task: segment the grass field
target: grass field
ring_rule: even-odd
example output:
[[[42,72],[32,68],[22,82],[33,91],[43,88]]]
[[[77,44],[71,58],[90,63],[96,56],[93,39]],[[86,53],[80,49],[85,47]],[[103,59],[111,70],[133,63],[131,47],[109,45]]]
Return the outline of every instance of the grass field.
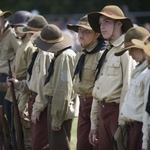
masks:
[[[76,144],[77,138],[76,140],[77,134],[77,119],[79,118],[75,118],[73,122],[72,129],[71,143],[71,150],[76,150]]]

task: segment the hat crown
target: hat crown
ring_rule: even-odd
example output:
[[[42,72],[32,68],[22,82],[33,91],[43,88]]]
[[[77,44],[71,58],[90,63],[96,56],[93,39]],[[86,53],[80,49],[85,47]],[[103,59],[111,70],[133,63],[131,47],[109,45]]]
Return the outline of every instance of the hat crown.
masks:
[[[108,5],[110,6],[105,6],[101,11],[102,13],[106,13],[113,16],[124,17],[125,17],[125,16],[122,10],[117,6],[113,5]]]
[[[37,28],[41,28],[41,29],[46,25],[48,24],[47,20],[42,16],[40,15],[35,15],[37,16],[33,16],[29,21],[27,25],[31,27]]]
[[[41,32],[41,36],[43,39],[47,41],[52,40],[56,40],[60,38],[62,38],[62,33],[60,29],[55,25],[54,24],[50,24],[48,25],[47,25],[43,28]]]
[[[138,26],[137,27],[133,27],[129,29],[126,33],[125,38],[125,43],[130,42],[131,42],[132,39],[141,39],[141,40],[147,36],[148,34],[149,36],[149,31],[142,27]]]
[[[32,14],[31,13],[27,11],[21,10],[22,11],[17,11],[13,16],[11,25],[26,25],[29,20],[32,16]]]

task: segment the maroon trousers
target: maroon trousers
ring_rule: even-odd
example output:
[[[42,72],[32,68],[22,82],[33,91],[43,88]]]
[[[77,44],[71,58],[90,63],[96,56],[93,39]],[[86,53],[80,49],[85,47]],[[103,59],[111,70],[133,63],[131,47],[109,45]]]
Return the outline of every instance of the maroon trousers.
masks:
[[[141,150],[142,148],[142,135],[143,137],[142,131],[142,127],[143,123],[141,122],[132,122],[134,123],[130,123],[129,126],[129,150]]]
[[[102,104],[100,104],[99,113],[99,150],[113,150],[114,144],[114,134],[117,128],[118,124],[119,105],[116,103],[105,103],[105,102]]]
[[[47,107],[40,115],[39,122],[35,125],[31,122],[31,130],[32,146],[32,150],[40,150],[45,146],[48,144],[48,137],[47,122]],[[36,94],[35,93],[31,93],[28,105],[29,111],[29,115],[31,121],[31,118],[31,117],[33,105],[35,101]]]
[[[77,136],[77,150],[98,150],[97,146],[93,147],[89,142],[89,134],[91,127],[90,116],[92,103],[93,97],[83,98],[80,97],[80,101],[79,114],[78,119]]]

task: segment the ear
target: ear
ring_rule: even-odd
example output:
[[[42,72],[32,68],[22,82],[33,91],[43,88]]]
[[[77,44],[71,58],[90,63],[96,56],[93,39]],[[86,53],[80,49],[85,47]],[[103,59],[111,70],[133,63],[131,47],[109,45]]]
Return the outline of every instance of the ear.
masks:
[[[122,25],[123,25],[121,21],[117,21],[117,25],[118,27],[122,27]]]
[[[100,35],[100,33],[95,33],[96,40]]]

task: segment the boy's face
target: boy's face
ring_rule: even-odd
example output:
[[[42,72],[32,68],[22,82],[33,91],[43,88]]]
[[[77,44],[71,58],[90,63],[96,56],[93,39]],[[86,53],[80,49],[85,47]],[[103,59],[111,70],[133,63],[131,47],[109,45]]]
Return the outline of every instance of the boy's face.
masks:
[[[115,20],[109,18],[104,16],[100,16],[99,20],[100,28],[101,33],[105,40],[106,39],[107,40],[108,38],[109,40],[112,35],[114,30]]]
[[[94,39],[94,38],[98,38],[94,35],[96,34],[93,30],[89,30],[82,27],[78,27],[78,39],[81,45],[82,44],[84,46],[86,46],[90,44]]]
[[[132,48],[130,49],[129,50],[129,54],[136,62],[140,62],[145,60],[145,54],[142,49],[136,48]]]

